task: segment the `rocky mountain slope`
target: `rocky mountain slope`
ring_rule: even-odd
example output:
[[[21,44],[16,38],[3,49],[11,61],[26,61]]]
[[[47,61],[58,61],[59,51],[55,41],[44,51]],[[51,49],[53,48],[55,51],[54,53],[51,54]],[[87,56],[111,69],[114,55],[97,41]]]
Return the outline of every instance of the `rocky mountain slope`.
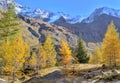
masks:
[[[86,44],[87,50],[91,52],[92,51],[98,46],[100,45],[104,37],[104,35],[107,29],[108,24],[112,21],[114,21],[115,24],[119,32],[120,30],[120,10],[118,10],[110,8],[105,7],[96,9],[91,15],[84,19],[80,22],[77,21],[80,20],[78,16],[78,18],[76,22],[74,20],[74,23],[71,23],[73,20],[71,22],[69,21],[71,17],[69,15],[62,13],[64,12],[55,13],[39,9],[35,9],[37,10],[30,12],[26,12],[30,9],[19,4],[16,4],[16,12],[19,16],[20,19],[22,19],[23,25],[23,34],[25,39],[29,42],[31,46],[35,46],[36,45],[40,42],[44,42],[45,38],[47,35],[51,35],[53,39],[56,46],[58,46],[61,40],[66,39],[73,48],[76,44],[77,39],[79,35],[81,35]],[[3,8],[5,5],[1,1],[0,6]],[[54,19],[52,21],[52,18],[56,18]],[[4,1],[6,0],[1,0]]]
[[[62,40],[67,40],[71,46],[72,47],[76,45],[77,39],[77,35],[76,35],[72,33],[71,32],[71,31],[66,28],[61,26],[56,26],[58,25],[48,23],[41,20],[33,19],[32,17],[32,19],[22,15],[19,15],[19,18],[21,18],[23,23],[23,32],[24,38],[28,41],[31,46],[34,46],[38,44],[39,42],[39,41],[43,43],[44,42],[46,37],[49,36],[51,36],[55,45],[58,46]]]
[[[115,24],[118,29],[119,32],[120,30],[120,18],[114,17],[115,16],[110,16],[106,14],[103,14],[95,18],[93,22],[89,23],[84,23],[84,22],[73,24],[67,23],[63,17],[59,18],[61,19],[57,21],[53,24],[48,23],[41,20],[33,19],[34,18],[30,19],[29,17],[21,16],[20,14],[20,18],[29,25],[35,28],[28,27],[27,30],[28,28],[28,30],[32,35],[33,36],[39,40],[39,41],[44,42],[46,36],[48,35],[52,35],[54,42],[57,45],[59,45],[60,41],[64,39],[66,39],[73,48],[76,44],[77,39],[79,35],[81,35],[86,44],[87,48],[87,49],[89,52],[93,51],[96,47],[100,45],[104,37],[104,35],[107,29],[108,24],[113,20]],[[26,38],[28,37],[27,35]],[[38,30],[35,30],[36,29]]]
[[[103,14],[95,18],[93,22],[89,23],[84,23],[84,22],[73,24],[67,23],[64,21],[60,21],[61,19],[58,21],[54,23],[57,25],[64,26],[65,27],[72,31],[74,34],[79,35],[79,34],[83,36],[83,39],[87,42],[102,42],[102,40],[107,29],[108,24],[112,21],[114,21],[115,24],[118,29],[118,32],[120,30],[120,26],[119,21],[120,23],[120,18],[114,17],[115,16],[110,16],[106,14]]]
[[[79,23],[71,24],[66,22],[66,20],[62,17],[54,22],[56,25],[63,26],[72,31],[72,33],[76,34],[77,35],[82,35],[83,40],[86,42],[86,46],[87,46],[89,51],[95,50],[94,49],[95,47],[100,45],[104,37],[104,35],[107,29],[108,25],[111,21],[114,21],[114,23],[119,32],[120,32],[120,23],[119,10],[112,9],[108,8],[109,9],[105,8],[98,8],[100,9],[96,9],[90,16],[85,19],[84,19]]]
[[[25,11],[29,9],[27,7],[23,7],[22,5],[15,3],[15,6],[16,12],[21,20],[21,21],[23,24],[23,26],[21,27],[23,31],[23,35],[25,39],[30,45],[32,47],[34,47],[38,45],[40,41],[42,44],[45,40],[47,36],[51,36],[55,45],[56,45],[56,47],[59,45],[62,40],[67,40],[71,46],[72,47],[74,47],[76,45],[77,39],[77,35],[76,35],[72,33],[71,34],[71,30],[69,30],[66,28],[62,26],[60,26],[53,24],[48,23],[44,21],[42,20],[44,19],[39,19],[36,17],[37,18],[33,17],[30,17],[26,15],[22,14],[24,13],[18,13],[21,11]],[[10,3],[6,2],[5,1],[7,0],[2,0],[3,2],[4,3],[0,4],[1,7],[0,8],[4,9],[3,8],[5,7],[7,8],[6,6]],[[32,14],[36,16],[37,13],[40,14],[41,14],[40,10],[39,9],[35,11],[36,14]],[[46,14],[44,14],[48,12],[43,12],[43,15],[42,13],[41,17],[45,17]]]

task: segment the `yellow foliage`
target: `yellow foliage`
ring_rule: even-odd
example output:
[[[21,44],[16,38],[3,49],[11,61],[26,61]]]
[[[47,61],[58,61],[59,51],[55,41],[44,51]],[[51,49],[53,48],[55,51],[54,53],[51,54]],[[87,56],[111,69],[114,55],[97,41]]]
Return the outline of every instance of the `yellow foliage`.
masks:
[[[56,53],[54,45],[50,36],[49,35],[46,39],[46,42],[45,40],[43,47],[41,44],[39,47],[39,59],[38,59],[41,67],[43,68],[51,66],[55,66],[56,62],[56,54],[58,53]]]
[[[29,52],[30,54],[30,49],[28,45],[23,39],[21,34],[20,33],[19,37],[16,38],[8,44],[4,43],[2,47],[4,53],[3,58],[5,62],[5,63],[4,71],[7,71],[7,69],[10,69],[10,71],[16,71],[22,68],[23,66],[23,64],[29,56],[30,55]]]
[[[36,66],[37,62],[37,59],[36,54],[37,53],[33,52],[30,58],[29,63],[31,65]]]
[[[56,53],[54,45],[50,36],[49,35],[46,39],[45,44],[44,42],[43,48],[45,52],[46,60],[47,60],[46,63],[47,61],[46,65],[49,67],[50,66],[55,66],[56,62],[56,54],[58,53]]]
[[[94,58],[92,54],[90,54],[89,57],[89,63],[92,64],[94,63]]]
[[[41,68],[45,68],[46,67],[46,63],[47,59],[45,49],[44,51],[43,46],[40,45],[39,48],[39,58],[37,60],[39,61]]]
[[[3,67],[3,70],[8,73],[12,72],[10,73],[14,72],[12,71],[16,69],[14,67],[10,65],[5,65],[7,66]]]
[[[110,65],[111,66],[119,64],[120,60],[120,46],[119,33],[118,33],[116,28],[115,27],[114,23],[112,21],[109,26],[108,24],[108,29],[105,35],[105,37],[103,41],[102,47],[103,51],[103,55],[104,63],[106,63]]]
[[[62,58],[61,57],[61,62],[60,63],[64,65],[66,65],[71,64],[72,58],[72,54],[69,46],[67,42],[66,41],[62,41],[60,46],[62,47],[59,49],[59,54],[60,54]]]
[[[102,52],[101,48],[97,48],[97,50],[96,48],[94,52],[92,56],[92,54],[90,54],[90,58],[89,63],[95,63],[93,64],[103,63]]]
[[[97,48],[92,56],[90,56],[90,61],[88,62],[93,63],[104,63],[110,65],[108,66],[113,66],[120,65],[119,62],[120,64],[120,46],[119,33],[118,33],[116,28],[115,27],[114,23],[112,22],[108,25],[108,29],[105,35],[105,37],[103,41],[102,46],[101,48]]]

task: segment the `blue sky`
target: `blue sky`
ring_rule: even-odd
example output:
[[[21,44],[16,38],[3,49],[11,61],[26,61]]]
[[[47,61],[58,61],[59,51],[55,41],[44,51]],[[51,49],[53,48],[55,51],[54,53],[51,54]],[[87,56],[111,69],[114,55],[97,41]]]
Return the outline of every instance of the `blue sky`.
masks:
[[[88,16],[90,14],[97,8],[104,7],[108,7],[116,9],[120,9],[120,0],[14,0],[17,2],[23,5],[23,6],[27,6],[33,9],[38,8],[45,10],[50,10],[48,11],[56,12],[58,11],[63,12],[67,14],[70,14],[72,16],[79,15],[85,17],[83,16]]]

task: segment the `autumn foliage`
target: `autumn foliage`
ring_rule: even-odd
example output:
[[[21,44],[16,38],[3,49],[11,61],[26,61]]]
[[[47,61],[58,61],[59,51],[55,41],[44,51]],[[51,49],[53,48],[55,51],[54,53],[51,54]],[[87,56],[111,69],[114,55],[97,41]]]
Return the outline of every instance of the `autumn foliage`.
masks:
[[[49,35],[46,39],[45,43],[44,41],[43,50],[45,51],[46,61],[46,66],[48,67],[57,65],[56,64],[56,53],[57,55],[55,48],[51,37]]]
[[[90,56],[90,58],[89,62],[92,63],[101,63],[108,64],[108,65],[113,67],[114,66],[120,65],[119,62],[120,64],[120,43],[119,34],[113,22],[111,22],[108,26],[107,33],[106,31],[105,38],[104,37],[103,42],[100,48],[97,48],[93,54],[93,55]]]
[[[119,64],[120,60],[120,45],[119,34],[113,22],[111,22],[109,26],[108,24],[108,29],[105,35],[105,39],[104,37],[102,47],[103,51],[103,55],[104,63],[106,63],[112,66],[117,66],[115,65]]]
[[[2,47],[3,49],[3,59],[5,62],[4,71],[9,72],[13,72],[14,70],[14,72],[19,70],[22,69],[23,65],[23,64],[29,56],[30,55],[29,52],[30,54],[30,49],[28,44],[24,41],[21,34],[16,38],[13,38],[15,39],[8,44],[4,43]]]
[[[59,54],[61,55],[61,59],[60,63],[63,65],[67,65],[71,64],[72,60],[72,54],[69,46],[67,42],[66,41],[62,41],[60,45],[61,47],[59,50]]]

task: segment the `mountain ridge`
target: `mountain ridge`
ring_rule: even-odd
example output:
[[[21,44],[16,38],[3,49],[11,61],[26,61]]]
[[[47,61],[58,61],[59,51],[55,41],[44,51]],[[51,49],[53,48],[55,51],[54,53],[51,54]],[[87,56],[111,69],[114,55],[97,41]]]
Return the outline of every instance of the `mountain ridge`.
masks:
[[[116,17],[120,18],[120,9],[116,9],[107,7],[99,7],[101,8],[97,8],[87,17],[88,16],[84,17],[84,18],[79,15],[73,17],[68,14],[66,14],[63,12],[52,12],[48,10],[43,10],[39,8],[37,8],[30,12],[27,11],[26,13],[25,11],[20,13],[22,14],[23,12],[23,15],[25,15],[29,17],[40,19],[46,22],[53,23],[57,20],[61,18],[61,16],[69,23],[73,24],[82,22],[87,23],[89,23],[93,21],[95,17],[99,16],[103,14],[105,14]]]
[[[107,10],[105,9],[107,8],[98,8],[87,18],[90,18],[92,15],[94,18],[92,22],[85,22],[84,20],[80,22],[75,23],[71,23],[66,20],[65,17],[62,16],[56,20],[52,23],[51,23],[47,21],[47,22],[41,19],[34,18],[27,16],[22,13],[18,13],[19,18],[22,19],[23,23],[24,23],[23,27],[25,31],[22,31],[27,34],[24,34],[24,38],[28,39],[26,40],[32,43],[30,44],[34,44],[35,43],[31,41],[34,40],[38,42],[44,42],[45,39],[47,35],[52,35],[53,37],[54,43],[56,46],[60,43],[62,39],[66,39],[71,46],[71,47],[75,47],[77,40],[77,39],[80,34],[84,41],[88,52],[93,52],[96,47],[100,45],[103,40],[105,32],[106,32],[107,28],[109,23],[113,20],[119,32],[120,32],[120,21],[119,15],[120,14],[116,14],[116,16],[113,15],[115,15],[113,11],[115,9],[112,9],[112,13],[101,12],[103,11],[103,9]],[[38,9],[37,11],[33,11],[44,16],[44,12],[46,13],[46,11],[42,11]],[[27,9],[28,11],[27,7],[25,8],[21,5],[16,6],[20,8],[21,8],[26,11]],[[52,13],[51,11],[51,15],[55,15]],[[68,16],[69,18],[69,15],[65,15]],[[87,20],[89,20],[89,19],[85,19]],[[111,12],[110,10],[109,12]],[[119,13],[119,11],[117,12]],[[60,11],[59,13],[61,13]]]
[[[89,16],[85,19],[82,20],[82,22],[87,23],[93,22],[95,17],[99,16],[103,14],[105,14],[116,17],[120,18],[120,9],[116,9],[105,7],[100,7],[102,8],[98,8],[93,11],[90,16]]]
[[[73,24],[82,22],[85,23],[89,23],[94,21],[94,18],[103,14],[105,14],[116,17],[120,18],[120,9],[116,9],[107,7],[99,7],[101,8],[96,8],[88,17],[86,16],[87,17],[82,17],[79,15],[73,17],[68,14],[66,14],[63,12],[52,12],[48,10],[43,10],[39,8],[37,8],[33,10],[25,10],[25,8],[22,8],[21,11],[19,11],[20,9],[19,7],[19,10],[15,10],[20,12],[19,13],[20,13],[24,15],[29,17],[38,19],[42,20],[46,22],[53,23],[58,20],[62,17],[66,20],[67,23]]]
[[[39,8],[37,8],[33,10],[32,10],[28,7],[26,7],[18,3],[14,2],[15,6],[15,10],[17,14],[22,14],[31,18],[34,18],[42,20],[46,22],[53,23],[57,20],[61,18],[61,16],[65,19],[67,23],[73,24],[82,22],[85,23],[89,23],[94,21],[94,18],[103,14],[105,14],[116,17],[120,18],[120,9],[116,9],[107,7],[103,7],[97,8],[87,17],[87,16],[83,18],[84,17],[82,17],[78,14],[77,16],[73,16],[75,17],[68,15],[70,14],[66,14],[63,12],[58,12],[60,11],[56,12],[52,12],[48,10],[43,10]],[[7,8],[6,6],[11,3],[11,0],[7,0],[7,3],[6,0],[1,0],[0,5],[1,8],[5,9]]]

